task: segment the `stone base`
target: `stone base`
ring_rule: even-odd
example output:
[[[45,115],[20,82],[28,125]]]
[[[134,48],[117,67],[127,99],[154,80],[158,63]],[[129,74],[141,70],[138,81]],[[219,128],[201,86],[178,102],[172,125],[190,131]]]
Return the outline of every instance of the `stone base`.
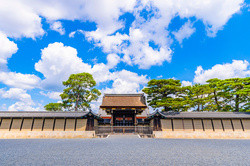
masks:
[[[82,138],[94,138],[95,136],[95,131],[0,131],[0,139],[65,139]]]
[[[184,139],[250,139],[250,131],[228,131],[222,132],[224,131],[218,132],[210,131],[212,132],[204,131],[155,131],[153,132],[154,138],[165,138]]]

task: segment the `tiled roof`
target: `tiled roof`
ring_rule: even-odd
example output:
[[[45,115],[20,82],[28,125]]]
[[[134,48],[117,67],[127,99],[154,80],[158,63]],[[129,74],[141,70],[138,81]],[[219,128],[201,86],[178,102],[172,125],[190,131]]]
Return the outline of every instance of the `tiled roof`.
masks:
[[[24,117],[31,118],[47,118],[45,117],[54,118],[72,118],[83,117],[87,115],[89,113],[97,117],[98,119],[99,117],[99,116],[91,111],[89,112],[88,111],[82,112],[56,112],[38,111],[0,111],[0,118],[5,118],[9,117],[14,118]]]
[[[143,94],[105,94],[103,98],[102,105],[100,106],[101,108],[106,107],[147,107],[146,104],[145,98]]]
[[[157,116],[162,116],[162,118],[250,118],[250,113],[240,112],[165,112],[155,111],[155,112],[149,115],[148,118],[149,119],[153,117],[159,115]]]

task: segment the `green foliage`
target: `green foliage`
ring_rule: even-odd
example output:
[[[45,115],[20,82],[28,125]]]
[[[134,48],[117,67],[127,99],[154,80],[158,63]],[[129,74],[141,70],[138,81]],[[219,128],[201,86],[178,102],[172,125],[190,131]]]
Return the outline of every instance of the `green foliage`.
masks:
[[[62,109],[67,110],[71,110],[73,107],[74,111],[83,110],[90,107],[90,102],[93,101],[97,100],[101,93],[100,91],[94,88],[93,88],[96,84],[95,80],[94,80],[92,75],[88,73],[81,73],[77,74],[71,74],[68,80],[63,82],[63,85],[67,87],[63,90],[63,92],[60,96],[63,102],[64,103],[50,103],[43,107],[48,111],[62,111]]]
[[[50,111],[62,111],[62,103],[50,103],[44,106],[45,110]]]
[[[66,86],[66,89],[64,89],[62,94],[60,95],[63,101],[64,106],[66,109],[71,107],[74,106],[74,110],[77,111],[81,109],[89,108],[90,106],[90,102],[98,99],[98,96],[102,95],[100,94],[102,93],[98,90],[94,88],[93,88],[96,84],[95,80],[94,80],[92,75],[88,73],[81,73],[77,74],[71,74],[68,80],[63,82],[63,85]]]
[[[148,87],[143,89],[142,91],[148,95],[147,97],[149,105],[155,108],[162,107],[164,107],[164,111],[168,111],[172,110],[176,111],[181,110],[186,110],[186,104],[184,98],[185,98],[182,94],[183,88],[182,90],[181,84],[179,80],[169,79],[163,79],[159,80],[153,79],[148,82]]]
[[[148,82],[148,86],[142,90],[148,95],[148,104],[154,108],[164,107],[164,111],[185,111],[189,109],[196,111],[225,111],[246,112],[250,112],[250,77],[246,78],[236,78],[221,80],[216,78],[208,80],[206,85],[197,84],[190,86],[182,87],[179,80],[167,79],[156,80],[154,79]]]

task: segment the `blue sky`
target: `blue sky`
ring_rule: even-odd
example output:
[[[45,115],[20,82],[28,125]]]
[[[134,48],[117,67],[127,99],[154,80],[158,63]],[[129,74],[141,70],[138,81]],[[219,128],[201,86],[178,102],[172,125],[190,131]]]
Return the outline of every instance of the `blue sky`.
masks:
[[[209,78],[219,78],[223,79],[237,77],[250,77],[250,51],[249,46],[250,30],[250,9],[248,3],[241,0],[234,0],[206,1],[193,0],[189,4],[185,1],[142,1],[130,0],[125,2],[108,0],[78,1],[74,0],[69,2],[56,0],[50,1],[40,1],[34,2],[9,0],[11,1],[0,1],[0,68],[0,110],[42,110],[44,105],[50,102],[60,102],[59,94],[63,91],[62,83],[71,73],[88,72],[92,74],[97,82],[97,88],[104,93],[139,93],[150,79],[161,79],[173,78],[181,80],[183,86],[199,83],[204,84]],[[92,109],[97,110],[101,100],[92,103]]]

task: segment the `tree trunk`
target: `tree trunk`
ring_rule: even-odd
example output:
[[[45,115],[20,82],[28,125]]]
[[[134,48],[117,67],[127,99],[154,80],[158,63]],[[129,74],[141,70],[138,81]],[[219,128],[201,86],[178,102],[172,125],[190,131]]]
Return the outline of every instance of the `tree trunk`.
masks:
[[[217,95],[215,90],[214,93],[215,102],[217,106],[217,110],[220,111],[220,104],[219,106]]]
[[[239,112],[239,95],[236,95],[235,102],[235,111],[238,112]]]
[[[75,107],[75,113],[78,109],[79,99],[79,93],[77,96]]]

